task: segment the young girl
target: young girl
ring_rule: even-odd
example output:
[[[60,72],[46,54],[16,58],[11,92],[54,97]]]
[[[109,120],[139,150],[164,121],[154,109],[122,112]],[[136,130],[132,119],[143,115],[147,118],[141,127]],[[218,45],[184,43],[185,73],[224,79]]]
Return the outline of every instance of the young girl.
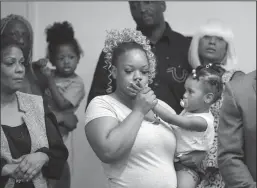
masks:
[[[42,70],[41,68],[41,72],[46,78],[46,86],[45,93],[44,97],[49,105],[50,110],[52,110],[58,119],[65,115],[66,112],[75,112],[85,95],[83,80],[75,73],[82,51],[77,41],[74,37],[74,32],[72,26],[67,22],[60,23],[55,23],[51,26],[46,29],[47,38],[48,46],[48,53],[47,55],[52,65],[57,69],[53,70],[45,66]],[[59,127],[59,128],[65,143],[69,151],[69,156],[68,160],[70,167],[72,162],[72,137],[71,133],[76,127],[76,123],[72,126],[68,126],[64,124]],[[71,182],[69,182],[62,186],[70,187],[66,185]],[[46,60],[41,62],[46,64]]]
[[[181,105],[184,109],[180,115],[171,114],[159,104],[156,105],[153,110],[161,119],[171,124],[174,129],[177,141],[176,158],[175,165],[177,173],[178,184],[178,188],[195,188],[200,180],[197,169],[193,169],[186,166],[179,162],[179,158],[183,155],[196,150],[201,151],[208,151],[213,143],[214,137],[214,118],[210,111],[210,106],[218,100],[221,96],[223,85],[220,75],[215,71],[218,67],[214,64],[210,64],[205,66],[200,66],[193,70],[192,74],[187,79],[185,83],[185,92],[181,101]]]

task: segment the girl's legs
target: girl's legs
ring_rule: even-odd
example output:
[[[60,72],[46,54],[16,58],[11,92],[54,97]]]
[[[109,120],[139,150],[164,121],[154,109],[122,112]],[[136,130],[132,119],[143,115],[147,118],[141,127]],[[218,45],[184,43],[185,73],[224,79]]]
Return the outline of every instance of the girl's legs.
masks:
[[[178,184],[177,188],[196,188],[200,181],[200,178],[197,172],[192,169],[189,168],[185,166],[178,162],[176,164],[175,162],[175,167],[177,174],[177,184]]]
[[[199,177],[194,174],[188,171],[184,170],[179,170],[181,171],[177,171],[177,182],[178,186],[176,187],[181,188],[196,188],[199,182]]]

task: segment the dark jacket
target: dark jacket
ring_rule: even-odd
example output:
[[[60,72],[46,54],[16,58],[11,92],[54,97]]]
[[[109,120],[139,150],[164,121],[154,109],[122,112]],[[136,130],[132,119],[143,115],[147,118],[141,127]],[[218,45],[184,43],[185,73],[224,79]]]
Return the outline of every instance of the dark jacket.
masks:
[[[226,188],[256,188],[256,70],[246,75],[233,80],[226,84],[226,88],[224,94],[224,98],[220,113],[220,116],[218,132],[218,138],[219,142],[218,149],[218,160],[219,168],[226,185]]]

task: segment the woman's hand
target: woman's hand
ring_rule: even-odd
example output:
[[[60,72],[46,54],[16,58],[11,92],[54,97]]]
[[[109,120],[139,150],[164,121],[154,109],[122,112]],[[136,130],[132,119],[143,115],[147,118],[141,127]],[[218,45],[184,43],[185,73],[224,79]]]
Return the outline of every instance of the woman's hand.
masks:
[[[20,178],[18,179],[24,182],[29,181],[35,177],[40,171],[45,163],[47,163],[49,159],[47,155],[44,153],[40,152],[36,152],[36,153],[29,154],[25,156],[18,166],[14,171],[15,177],[16,177]]]
[[[133,102],[134,106],[133,105],[133,110],[137,110],[141,112],[145,115],[154,107],[157,103],[158,102],[154,93],[148,86],[143,87],[140,83],[136,84],[132,82],[128,89],[131,92],[135,94],[135,98]],[[151,114],[149,114],[149,118],[152,119],[151,116]]]
[[[16,159],[14,163],[4,165],[2,169],[1,176],[7,176],[11,177],[15,179],[19,179],[20,177],[19,178],[17,173],[15,173],[15,171],[18,167],[20,163],[23,159],[26,156],[24,155],[20,157],[21,158]]]
[[[2,176],[9,176],[15,179],[17,178],[14,173],[14,172],[18,166],[20,164],[6,164],[2,169],[1,177]]]
[[[144,88],[140,83],[137,84],[131,83],[131,86],[127,88],[131,91],[129,92],[135,93],[135,96],[145,89],[149,88],[147,84]],[[157,120],[156,117],[155,113],[151,110],[146,114],[145,113],[145,118],[143,118],[147,121],[154,122]],[[154,107],[156,104],[158,103],[154,104]]]
[[[144,88],[140,82],[139,82],[136,84],[132,82],[129,84],[131,85],[126,88],[130,91],[130,92],[134,94],[135,98],[137,94],[144,89]]]
[[[202,159],[203,161],[206,155],[206,152],[204,151],[194,151],[187,154],[183,155],[179,158],[179,160],[183,165],[193,168],[195,168],[199,167],[202,161]]]
[[[157,103],[158,102],[156,97],[153,91],[148,87],[146,87],[140,91],[139,92],[136,96],[135,100],[133,101],[134,103],[133,110],[137,110],[143,113],[144,115],[148,113]]]

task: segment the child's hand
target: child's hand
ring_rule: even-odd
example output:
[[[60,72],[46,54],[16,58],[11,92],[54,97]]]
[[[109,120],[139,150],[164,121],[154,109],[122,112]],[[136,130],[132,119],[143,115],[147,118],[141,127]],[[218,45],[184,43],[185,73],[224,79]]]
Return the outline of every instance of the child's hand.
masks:
[[[49,67],[45,66],[46,67],[41,67],[41,69],[40,69],[42,74],[48,79],[52,77],[52,71]]]
[[[72,113],[65,113],[63,117],[63,124],[65,128],[69,131],[73,131],[77,126],[78,120],[76,115]]]
[[[62,136],[67,135],[70,131],[63,125],[61,126],[59,126],[59,130]]]
[[[204,151],[193,151],[187,154],[185,154],[179,157],[181,163],[185,165],[186,166],[193,168],[196,168],[201,165],[202,159],[203,161],[206,155],[206,152]]]
[[[48,61],[48,59],[44,58],[42,58],[37,61],[32,63],[40,67],[41,68],[45,67],[47,65]]]

